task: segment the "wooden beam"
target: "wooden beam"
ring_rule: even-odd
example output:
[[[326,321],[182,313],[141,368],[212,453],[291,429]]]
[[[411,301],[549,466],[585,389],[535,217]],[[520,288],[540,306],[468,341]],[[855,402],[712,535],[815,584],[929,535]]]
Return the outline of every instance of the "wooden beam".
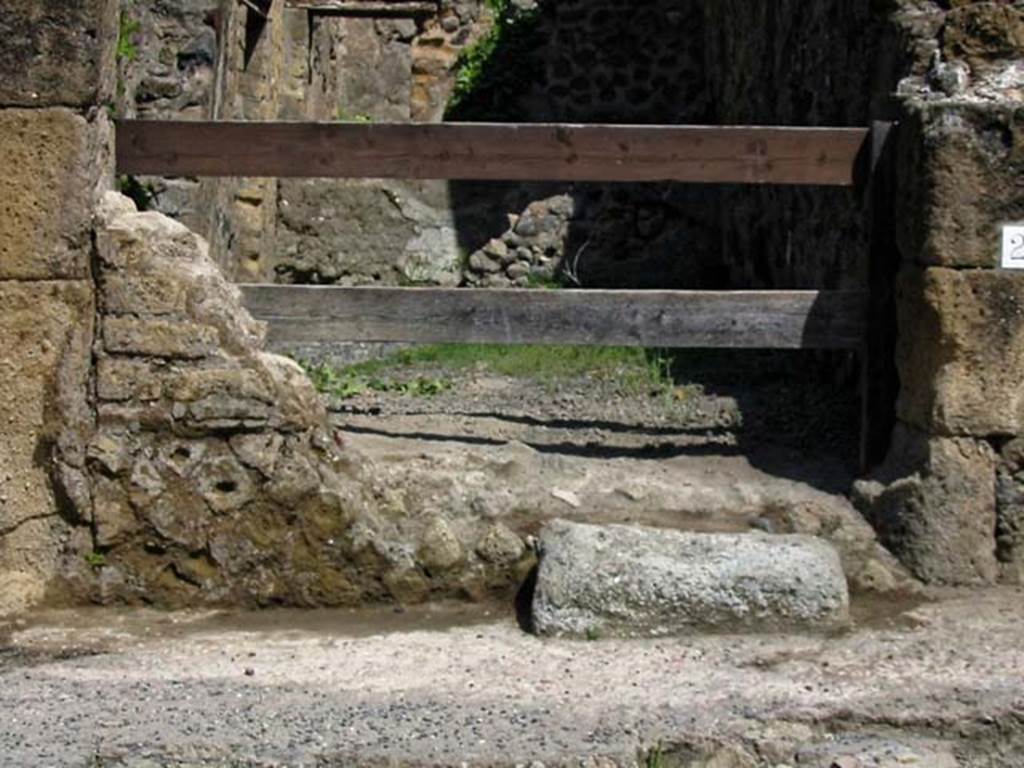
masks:
[[[865,330],[865,294],[853,292],[785,291],[745,292],[456,289],[412,288],[345,288],[325,286],[242,285],[246,305],[256,318],[269,322],[272,341],[299,343],[355,341],[432,343],[443,342],[711,348],[855,349],[861,347]]]
[[[868,129],[520,124],[452,124],[228,123],[161,121],[119,121],[117,128],[117,163],[118,173],[181,176],[294,177],[588,181],[636,182],[653,181],[766,184],[851,185],[869,134]]]
[[[437,0],[285,0],[285,7],[293,9],[305,10],[316,13],[331,14],[386,15],[403,15],[412,16],[436,13],[439,6]]]

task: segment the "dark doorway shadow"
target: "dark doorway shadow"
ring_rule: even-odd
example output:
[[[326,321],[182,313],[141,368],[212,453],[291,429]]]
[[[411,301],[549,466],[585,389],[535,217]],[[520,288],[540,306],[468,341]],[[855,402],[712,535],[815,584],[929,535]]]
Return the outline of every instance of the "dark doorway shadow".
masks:
[[[514,601],[514,607],[517,622],[521,630],[530,634],[535,634],[535,625],[532,608],[538,580],[538,567],[535,566],[529,573],[517,592]]]

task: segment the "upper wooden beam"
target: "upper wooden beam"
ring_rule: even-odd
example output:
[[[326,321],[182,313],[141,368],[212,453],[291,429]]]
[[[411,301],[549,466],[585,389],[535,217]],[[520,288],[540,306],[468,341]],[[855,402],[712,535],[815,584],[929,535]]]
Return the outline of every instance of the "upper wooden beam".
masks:
[[[854,184],[870,134],[867,128],[828,128],[644,126],[548,124],[392,124],[120,121],[117,126],[117,167],[119,173],[184,176],[297,177],[641,182],[646,181],[847,186]]]
[[[536,290],[411,288],[346,288],[330,286],[243,285],[244,302],[254,316],[269,323],[272,341],[303,343],[354,341],[431,343],[440,342],[703,348],[860,349],[865,333],[865,295],[854,292],[780,291],[741,292],[679,291]]]

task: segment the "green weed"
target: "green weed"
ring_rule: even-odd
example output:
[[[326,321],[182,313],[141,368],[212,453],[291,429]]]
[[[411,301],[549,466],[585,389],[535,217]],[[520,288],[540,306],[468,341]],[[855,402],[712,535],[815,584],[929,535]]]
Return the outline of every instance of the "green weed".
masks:
[[[543,277],[532,273],[527,276],[528,287],[534,289],[553,290],[557,290],[563,287],[557,278],[551,277]]]
[[[84,559],[87,564],[94,569],[98,569],[103,568],[106,564],[106,558],[104,554],[99,552],[94,551],[84,555]]]
[[[123,10],[120,15],[119,30],[116,52],[117,60],[130,62],[135,60],[138,56],[139,51],[136,37],[142,26],[137,19],[132,18],[128,10]]]
[[[666,768],[666,757],[662,743],[659,741],[651,750],[647,752],[644,762],[644,768]]]
[[[351,114],[345,111],[343,107],[338,107],[336,115],[337,121],[342,122],[365,124],[369,124],[374,122],[371,115],[364,113]]]
[[[433,397],[452,388],[451,382],[443,379],[420,376],[410,380],[401,380],[371,374],[373,367],[357,366],[339,369],[323,363],[319,364],[302,363],[315,388],[321,393],[340,399],[350,399],[370,391],[384,393],[396,393],[416,397]]]

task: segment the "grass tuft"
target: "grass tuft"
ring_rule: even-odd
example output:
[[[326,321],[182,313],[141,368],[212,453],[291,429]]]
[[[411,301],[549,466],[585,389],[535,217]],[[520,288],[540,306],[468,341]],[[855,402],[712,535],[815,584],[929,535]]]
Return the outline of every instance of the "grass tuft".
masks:
[[[615,383],[620,390],[632,394],[668,394],[674,392],[668,359],[660,353],[625,347],[533,346],[469,344],[435,344],[402,350],[385,358],[339,368],[324,364],[303,364],[318,390],[335,397],[350,398],[370,391],[395,392],[417,396],[432,396],[449,390],[454,385],[444,372],[454,373],[472,369],[490,374],[549,383],[561,380],[591,378]],[[438,376],[410,378],[408,374],[415,368],[428,368]]]

